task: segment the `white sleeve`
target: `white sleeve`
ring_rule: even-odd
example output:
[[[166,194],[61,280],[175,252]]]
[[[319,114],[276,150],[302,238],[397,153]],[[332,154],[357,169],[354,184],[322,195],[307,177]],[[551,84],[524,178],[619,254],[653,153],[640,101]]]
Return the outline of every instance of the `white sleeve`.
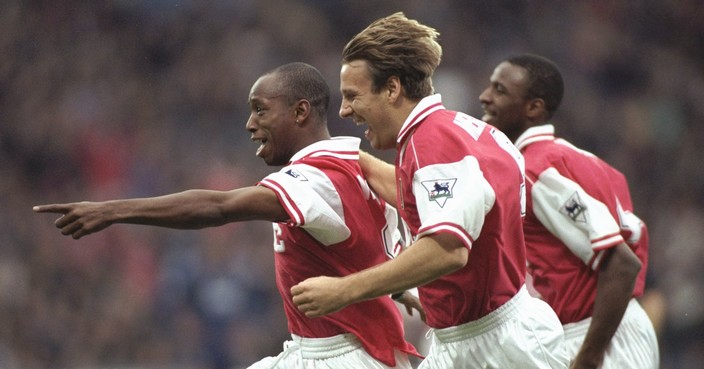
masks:
[[[408,229],[405,225],[405,223],[398,215],[397,210],[388,204],[385,204],[385,211],[386,225],[383,231],[384,245],[387,256],[391,259],[397,257],[400,252],[408,246],[408,242],[411,238]]]
[[[366,199],[371,200],[375,200],[379,205],[384,207],[385,225],[382,234],[384,247],[386,255],[391,259],[397,257],[400,252],[408,246],[408,242],[411,238],[410,233],[405,223],[399,216],[396,208],[393,207],[380,198],[371,188],[366,180],[358,174],[356,178]]]
[[[340,197],[330,179],[320,170],[311,166],[303,164],[294,164],[284,168],[280,171],[269,175],[260,182],[260,184],[275,191],[285,209],[291,218],[289,225],[301,227],[317,240],[326,246],[338,243],[348,238],[351,233],[344,220],[344,210]]]
[[[579,184],[563,176],[554,168],[549,168],[539,175],[538,179],[533,185],[531,192],[534,213],[538,219],[552,234],[563,242],[572,252],[593,269],[596,269],[603,255],[601,251],[623,240],[619,226],[606,205],[588,194]]]
[[[473,242],[479,237],[486,215],[494,205],[495,199],[495,192],[481,172],[477,159],[471,156],[467,156],[459,162],[426,166],[416,171],[413,182],[413,189],[421,224],[417,237],[442,231],[456,234],[470,249]]]

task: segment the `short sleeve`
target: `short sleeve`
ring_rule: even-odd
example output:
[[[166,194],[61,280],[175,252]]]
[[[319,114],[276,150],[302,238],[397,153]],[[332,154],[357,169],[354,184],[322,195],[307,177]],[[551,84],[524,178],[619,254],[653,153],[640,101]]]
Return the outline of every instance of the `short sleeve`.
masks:
[[[532,187],[531,192],[534,213],[538,219],[553,235],[559,239],[577,256],[592,269],[597,269],[603,255],[602,251],[623,241],[619,226],[606,205],[588,194],[580,185],[572,180],[561,175],[556,169],[551,167],[542,172]]]
[[[277,195],[282,205],[290,217],[289,226],[297,226],[304,229],[317,240],[325,245],[332,245],[346,240],[352,234],[345,223],[343,206],[340,197],[331,181],[321,170],[305,164],[294,164],[283,168],[278,172],[271,174],[260,181],[259,185],[272,189]]]
[[[421,224],[417,237],[442,232],[449,232],[458,236],[470,250],[473,242],[478,238],[482,228],[486,214],[491,210],[495,201],[495,193],[490,185],[481,172],[478,161],[472,156],[467,156],[458,162],[450,163],[429,165],[418,170],[414,173],[413,187]]]

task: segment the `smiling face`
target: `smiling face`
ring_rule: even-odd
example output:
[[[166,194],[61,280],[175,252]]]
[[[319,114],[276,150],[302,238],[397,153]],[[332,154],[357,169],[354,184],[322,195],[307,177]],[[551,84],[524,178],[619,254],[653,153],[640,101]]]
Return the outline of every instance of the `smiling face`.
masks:
[[[252,87],[249,97],[249,104],[251,113],[245,128],[251,133],[251,140],[261,142],[255,154],[262,158],[268,165],[279,166],[287,164],[296,151],[295,145],[296,141],[295,137],[291,137],[296,120],[295,108],[287,102],[286,95],[282,94],[281,89],[275,74],[269,74],[259,78]]]
[[[479,96],[484,112],[482,120],[496,127],[505,133],[511,140],[515,140],[524,130],[528,128],[530,123],[527,115],[530,107],[530,102],[526,97],[528,81],[526,69],[503,61],[495,69],[490,79],[490,84]]]
[[[391,116],[392,112],[388,98],[389,90],[383,86],[376,94],[372,90],[372,80],[368,68],[367,62],[363,60],[355,60],[342,65],[340,76],[340,87],[342,99],[339,115],[343,118],[351,118],[357,126],[368,125],[364,135],[374,149],[390,149],[395,147],[396,141],[400,128],[392,124],[393,120]]]

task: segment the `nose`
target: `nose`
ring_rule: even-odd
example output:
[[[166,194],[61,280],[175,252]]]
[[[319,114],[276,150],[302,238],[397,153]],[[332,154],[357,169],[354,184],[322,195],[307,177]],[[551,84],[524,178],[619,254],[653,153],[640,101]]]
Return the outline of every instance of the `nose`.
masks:
[[[254,114],[251,114],[248,119],[246,123],[245,128],[248,132],[253,132],[257,130],[257,125],[254,118]]]
[[[350,116],[353,112],[353,111],[350,104],[344,99],[343,99],[340,106],[339,115],[342,118],[346,118]]]
[[[491,98],[490,92],[490,88],[486,88],[479,96],[479,99],[482,104],[486,104],[490,102],[490,96]]]

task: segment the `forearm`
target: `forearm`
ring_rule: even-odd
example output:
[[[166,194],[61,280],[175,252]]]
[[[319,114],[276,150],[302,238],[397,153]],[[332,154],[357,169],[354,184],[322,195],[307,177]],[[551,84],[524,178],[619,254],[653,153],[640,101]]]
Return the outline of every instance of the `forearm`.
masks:
[[[125,199],[100,202],[87,202],[41,205],[33,207],[33,211],[40,213],[52,213],[63,214],[55,222],[55,226],[61,230],[62,234],[71,236],[75,239],[100,231],[115,223],[139,224],[181,229],[196,229],[220,225],[231,222],[250,220],[284,221],[289,218],[287,213],[272,190],[258,186],[229,191],[193,190],[151,198]]]
[[[232,222],[251,220],[259,220],[280,221],[289,219],[272,190],[261,187],[248,187],[230,191],[192,190],[151,198],[119,200],[108,202],[111,215],[112,223],[122,223],[139,224],[181,229],[196,229],[217,226]]]
[[[395,206],[396,202],[396,191],[395,168],[394,166],[379,159],[366,152],[360,151],[360,156],[359,163],[369,184],[372,188],[383,200],[392,205]]]
[[[468,249],[454,236],[446,234],[441,234],[421,238],[397,257],[395,259],[358,273],[342,278],[342,289],[348,293],[353,303],[399,292],[426,284],[442,276],[458,270],[466,264],[468,256]]]
[[[195,229],[224,224],[226,219],[222,207],[225,202],[224,192],[204,190],[189,190],[183,192],[150,198],[143,198],[105,201],[106,217],[112,223],[140,224],[181,229]]]
[[[600,269],[595,302],[590,325],[577,358],[577,363],[584,363],[585,367],[597,366],[601,364],[606,350],[622,319],[631,297],[637,276],[641,266],[640,262],[627,245],[621,244],[613,250]]]

